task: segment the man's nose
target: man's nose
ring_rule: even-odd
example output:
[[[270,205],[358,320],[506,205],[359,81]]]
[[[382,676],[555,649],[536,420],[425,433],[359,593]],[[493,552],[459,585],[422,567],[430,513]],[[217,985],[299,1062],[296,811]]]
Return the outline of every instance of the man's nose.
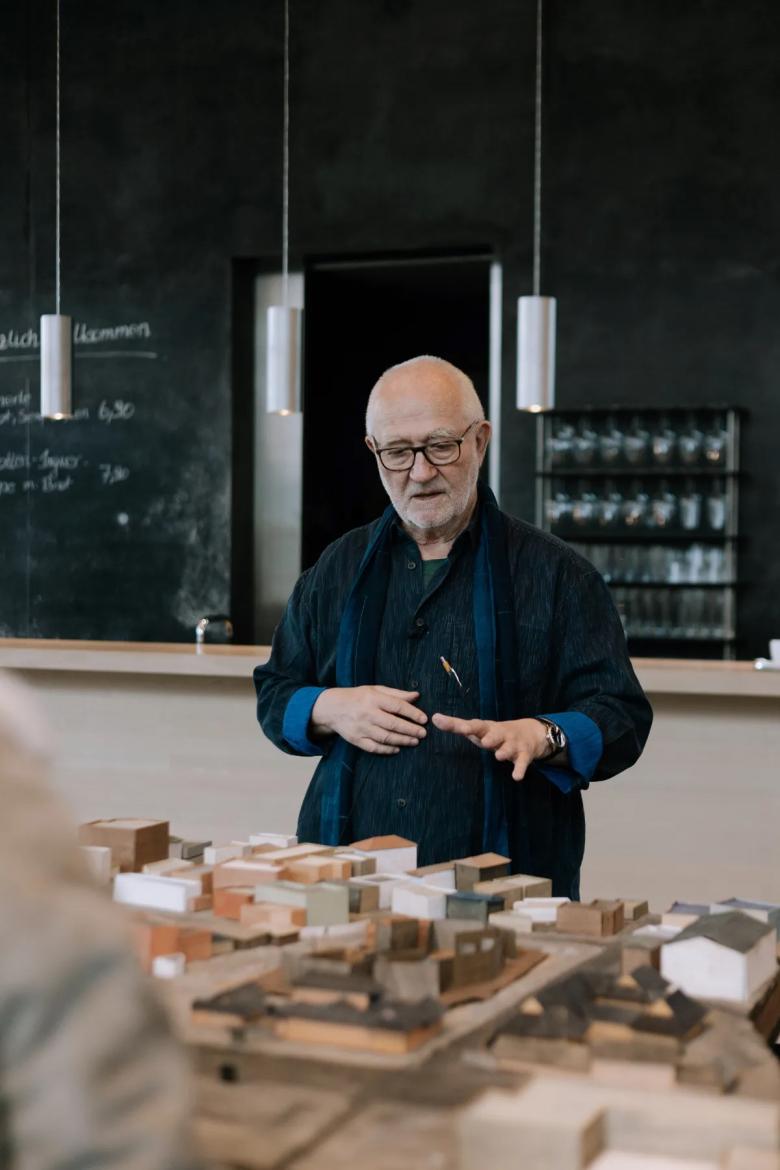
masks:
[[[409,471],[409,475],[412,480],[416,482],[428,482],[438,474],[437,469],[428,462],[422,451],[415,453],[414,463]]]

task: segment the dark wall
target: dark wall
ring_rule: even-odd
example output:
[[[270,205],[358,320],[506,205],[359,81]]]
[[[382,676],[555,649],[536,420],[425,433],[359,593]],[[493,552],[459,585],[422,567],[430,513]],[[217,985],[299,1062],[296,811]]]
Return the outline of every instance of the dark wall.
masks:
[[[559,404],[729,402],[748,408],[743,450],[750,476],[743,494],[746,590],[741,604],[742,654],[763,653],[780,581],[775,515],[780,487],[775,449],[780,433],[777,226],[780,9],[773,0],[693,0],[685,5],[628,0],[547,0],[543,290],[559,297]],[[233,259],[270,256],[280,248],[282,3],[241,0],[112,6],[82,0],[63,7],[63,308],[99,324],[144,319],[156,326],[165,368],[135,392],[145,429],[132,451],[134,484],[149,476],[156,489],[137,495],[139,541],[172,502],[178,527],[156,592],[142,582],[139,609],[162,616],[120,630],[126,636],[187,637],[194,614],[230,605],[231,345],[230,273]],[[533,424],[514,413],[514,298],[531,284],[534,0],[292,0],[291,233],[296,261],[311,255],[492,247],[505,266],[503,503],[512,511],[532,516]],[[53,267],[53,26],[49,3],[16,0],[5,5],[0,54],[0,132],[4,146],[0,196],[0,327],[26,327],[51,306]],[[107,364],[102,385],[89,384],[92,404],[126,375]],[[105,590],[130,570],[119,554],[106,563]],[[18,538],[18,524],[0,500],[0,539]],[[51,632],[35,622],[34,604],[27,626],[9,632]],[[108,638],[120,629],[119,616],[99,632]],[[316,371],[308,370],[307,388],[316,393]],[[166,456],[171,474],[156,483]]]

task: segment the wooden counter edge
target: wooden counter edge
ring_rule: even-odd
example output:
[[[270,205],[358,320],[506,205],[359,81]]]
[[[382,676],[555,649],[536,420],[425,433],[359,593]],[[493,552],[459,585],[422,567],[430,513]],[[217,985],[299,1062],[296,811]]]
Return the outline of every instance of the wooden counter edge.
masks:
[[[0,638],[0,668],[34,670],[210,677],[250,678],[254,666],[268,661],[270,646],[230,645],[210,645],[198,647],[193,643],[141,643],[40,639]],[[679,694],[683,695],[773,699],[780,698],[780,672],[756,671],[751,661],[737,661],[637,658],[633,664],[642,685],[649,695]]]

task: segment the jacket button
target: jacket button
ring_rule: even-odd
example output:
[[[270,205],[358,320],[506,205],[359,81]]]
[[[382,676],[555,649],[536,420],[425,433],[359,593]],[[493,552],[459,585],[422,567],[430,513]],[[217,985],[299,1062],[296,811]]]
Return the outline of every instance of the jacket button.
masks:
[[[397,808],[402,809],[406,807],[407,801],[403,798],[399,798],[397,801]]]
[[[410,681],[410,689],[414,691],[418,690],[419,686],[419,680],[415,679]]]
[[[418,617],[415,622],[415,625],[419,628],[423,627],[425,624],[424,619]]]
[[[414,570],[417,566],[415,561],[411,560],[407,561],[407,566],[409,570]]]

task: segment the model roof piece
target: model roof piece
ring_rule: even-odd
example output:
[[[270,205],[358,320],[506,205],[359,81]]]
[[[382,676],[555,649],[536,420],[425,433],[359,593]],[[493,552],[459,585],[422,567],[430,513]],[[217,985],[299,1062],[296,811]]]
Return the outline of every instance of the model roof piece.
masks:
[[[688,926],[663,946],[661,954],[661,973],[689,994],[712,999],[746,1002],[777,970],[775,929],[772,925],[758,922],[738,911],[705,916]]]

